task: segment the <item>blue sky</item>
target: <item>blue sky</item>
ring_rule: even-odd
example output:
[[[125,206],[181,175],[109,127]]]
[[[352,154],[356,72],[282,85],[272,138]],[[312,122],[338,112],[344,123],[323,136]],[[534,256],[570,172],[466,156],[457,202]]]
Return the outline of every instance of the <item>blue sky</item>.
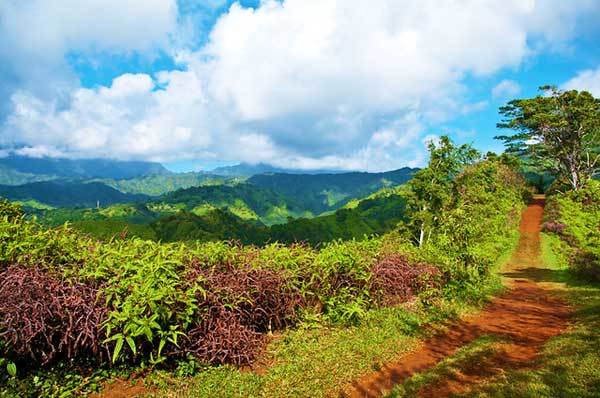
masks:
[[[418,166],[427,161],[425,142],[444,133],[459,142],[471,142],[482,151],[503,149],[492,137],[497,134],[498,108],[511,98],[535,96],[540,85],[554,84],[564,88],[585,89],[600,97],[600,29],[596,22],[600,16],[600,3],[592,0],[578,0],[558,3],[554,0],[473,1],[458,2],[431,0],[416,2],[337,0],[233,1],[151,0],[90,0],[83,5],[75,0],[6,0],[0,7],[0,146],[26,156],[97,157],[161,161],[175,171],[206,169],[239,162],[265,162],[288,168],[384,170],[404,166]]]

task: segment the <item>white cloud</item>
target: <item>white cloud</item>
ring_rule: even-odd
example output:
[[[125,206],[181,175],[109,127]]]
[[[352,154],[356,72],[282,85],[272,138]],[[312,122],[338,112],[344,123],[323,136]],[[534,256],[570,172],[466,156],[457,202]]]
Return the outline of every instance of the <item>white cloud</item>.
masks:
[[[265,161],[287,167],[327,167],[378,170],[422,162],[425,158],[423,139],[431,125],[450,119],[453,115],[479,111],[488,105],[486,101],[473,103],[464,100],[466,90],[461,83],[465,76],[488,76],[506,67],[517,67],[542,46],[566,44],[573,35],[577,18],[595,5],[588,0],[574,1],[556,8],[551,0],[467,1],[463,2],[431,0],[416,2],[340,0],[263,0],[259,9],[246,8],[236,3],[217,21],[206,46],[197,51],[178,51],[176,60],[187,66],[187,70],[149,75],[122,75],[110,87],[65,89],[63,100],[48,99],[24,87],[12,96],[13,111],[4,130],[5,142],[21,142],[33,147],[55,148],[73,156],[103,156],[168,160],[191,158],[252,161]],[[125,24],[151,36],[104,33],[99,28],[79,39],[76,34],[88,20],[76,18],[75,27],[62,28],[53,18],[51,32],[61,31],[61,47],[94,50],[96,46],[126,49],[148,49],[163,41],[175,29],[169,16],[155,21],[160,28],[147,29],[148,21]],[[501,81],[499,91],[505,94],[516,86]],[[146,5],[153,13],[163,4]],[[173,4],[163,10],[166,16],[173,12]]]
[[[516,82],[512,80],[505,79],[500,82],[495,86],[493,87],[492,92],[493,97],[503,99],[511,98],[517,95],[521,92],[521,86]]]
[[[81,53],[93,57],[98,53],[127,54],[134,52],[151,54],[169,45],[171,35],[177,32],[177,0],[62,0],[58,1],[38,0],[2,0],[0,6],[0,98],[9,98],[15,90],[26,90],[44,98],[65,99],[79,83],[67,62],[66,57],[69,53]],[[0,100],[0,122],[4,106],[8,103]]]
[[[563,89],[575,89],[581,91],[588,91],[596,97],[600,97],[600,65],[597,69],[586,70],[579,73],[574,77],[563,85]]]

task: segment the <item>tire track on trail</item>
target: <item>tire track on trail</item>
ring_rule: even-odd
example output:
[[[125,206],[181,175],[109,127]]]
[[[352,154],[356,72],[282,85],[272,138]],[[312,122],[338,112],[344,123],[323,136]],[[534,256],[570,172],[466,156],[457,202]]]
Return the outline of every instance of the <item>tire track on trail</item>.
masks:
[[[488,378],[505,370],[531,367],[544,343],[550,338],[562,333],[568,326],[571,310],[566,303],[551,295],[542,283],[548,270],[544,268],[540,256],[540,233],[544,207],[544,199],[538,196],[523,213],[520,226],[520,239],[517,249],[504,269],[503,275],[507,278],[507,290],[495,298],[476,315],[451,323],[446,331],[426,339],[421,347],[396,361],[383,366],[380,370],[366,375],[350,385],[342,392],[342,396],[354,398],[371,398],[380,397],[415,374],[430,369],[445,358],[453,355],[460,349],[477,338],[486,335],[498,336],[504,343],[501,349],[483,363],[472,364],[449,378],[423,388],[418,395],[424,397],[442,397],[467,391]]]

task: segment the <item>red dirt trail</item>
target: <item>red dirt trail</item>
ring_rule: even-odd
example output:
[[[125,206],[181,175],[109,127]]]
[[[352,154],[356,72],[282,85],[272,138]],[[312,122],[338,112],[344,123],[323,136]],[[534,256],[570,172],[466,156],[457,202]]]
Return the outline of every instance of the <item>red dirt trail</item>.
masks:
[[[502,350],[484,363],[471,364],[468,369],[462,369],[459,374],[420,390],[419,397],[442,397],[467,391],[490,376],[490,372],[497,373],[507,369],[528,368],[532,366],[542,346],[548,339],[561,333],[566,329],[571,311],[567,304],[551,295],[548,289],[541,283],[545,270],[540,259],[540,232],[544,206],[544,198],[538,197],[523,213],[520,228],[520,240],[516,251],[504,270],[508,288],[503,294],[494,299],[477,315],[452,323],[447,330],[424,341],[422,347],[406,355],[395,362],[385,365],[381,370],[367,375],[352,384],[341,395],[353,398],[369,398],[380,397],[413,375],[431,368],[443,359],[454,354],[461,348],[480,336],[487,335],[495,335],[507,342]]]

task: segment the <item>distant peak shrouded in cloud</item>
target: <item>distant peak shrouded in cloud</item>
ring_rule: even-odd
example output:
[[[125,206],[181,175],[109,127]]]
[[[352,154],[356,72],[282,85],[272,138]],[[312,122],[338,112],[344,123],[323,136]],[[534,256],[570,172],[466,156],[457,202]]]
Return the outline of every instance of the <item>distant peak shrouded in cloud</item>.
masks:
[[[106,157],[174,162],[184,159],[200,159],[206,162],[262,162],[285,168],[379,171],[422,164],[426,158],[424,137],[437,133],[457,117],[487,111],[490,97],[509,97],[519,92],[517,83],[502,78],[504,69],[516,70],[542,52],[567,47],[576,38],[578,21],[598,14],[600,3],[586,0],[559,3],[550,0],[472,1],[463,2],[428,0],[417,2],[338,0],[265,0],[250,8],[238,3],[214,0],[201,7],[190,1],[137,0],[76,2],[72,1],[10,0],[0,3],[0,57],[9,61],[2,63],[0,90],[0,145],[20,145],[32,152],[75,157]],[[67,59],[74,54],[95,70],[120,62],[122,71],[98,84],[79,85],[80,77]],[[169,57],[176,66],[148,71],[132,70],[126,62],[131,55],[151,59],[159,52]],[[479,79],[501,81],[485,98],[472,95],[469,85],[479,83]],[[452,131],[476,130],[471,126],[453,126]]]

